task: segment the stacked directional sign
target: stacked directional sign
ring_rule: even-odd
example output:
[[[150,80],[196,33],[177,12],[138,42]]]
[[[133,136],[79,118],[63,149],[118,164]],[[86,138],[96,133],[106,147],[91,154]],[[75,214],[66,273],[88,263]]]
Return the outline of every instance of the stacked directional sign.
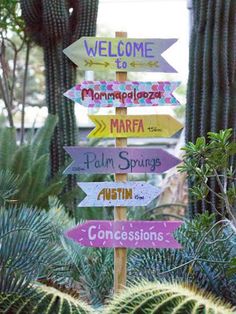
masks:
[[[174,68],[160,55],[174,43],[177,39],[140,39],[83,37],[64,50],[66,55],[83,70],[94,70],[103,71],[112,70],[120,72],[137,71],[165,72],[170,73],[176,72]],[[66,232],[67,236],[84,246],[125,248],[129,247],[138,248],[181,248],[171,234],[181,225],[180,221],[89,221]],[[179,164],[180,160],[162,149],[154,148],[116,147],[112,148],[90,147],[74,147],[64,147],[73,160],[64,173],[68,174],[85,173],[162,173]],[[77,103],[88,108],[95,107],[111,107],[122,108],[126,107],[175,106],[180,104],[173,94],[180,82],[149,82],[85,81],[69,89],[64,95]],[[109,137],[114,138],[143,137],[170,137],[182,128],[181,124],[169,115],[91,115],[90,119],[94,122],[95,127],[88,137],[93,138]],[[159,189],[144,182],[82,182],[77,183],[86,194],[85,199],[78,205],[82,207],[95,206],[99,207],[110,206],[146,206],[161,193]]]

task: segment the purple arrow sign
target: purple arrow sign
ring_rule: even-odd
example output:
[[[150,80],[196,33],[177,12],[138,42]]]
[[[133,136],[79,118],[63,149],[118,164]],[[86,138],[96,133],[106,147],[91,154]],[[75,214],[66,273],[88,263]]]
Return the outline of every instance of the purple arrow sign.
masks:
[[[97,147],[99,148],[71,146],[73,147],[64,147],[73,159],[73,162],[68,166],[64,172],[64,174],[86,173],[162,173],[179,164],[182,161],[162,149],[156,148],[107,148]]]
[[[84,199],[79,205],[81,207],[92,207],[115,206],[146,206],[154,199],[159,195],[161,190],[152,185],[145,182],[140,181],[138,182],[83,182],[77,183],[80,187],[87,195]]]
[[[180,84],[180,82],[171,82],[167,81],[159,82],[133,82],[125,81],[127,82],[109,81],[84,81],[82,84],[78,84],[63,94],[70,99],[86,107],[123,107],[146,106],[165,106],[163,105],[175,106],[180,104],[178,100],[174,97],[173,92]]]
[[[172,233],[183,223],[180,221],[106,221],[88,221],[84,224],[78,225],[74,228],[67,231],[66,233],[67,237],[79,243],[84,246],[95,247],[106,247],[113,248],[117,247],[130,248],[181,248],[181,245],[174,239]]]

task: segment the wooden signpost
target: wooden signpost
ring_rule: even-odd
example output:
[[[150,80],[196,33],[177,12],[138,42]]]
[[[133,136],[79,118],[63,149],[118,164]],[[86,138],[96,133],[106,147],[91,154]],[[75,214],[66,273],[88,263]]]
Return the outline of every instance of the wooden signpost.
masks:
[[[88,138],[100,138],[104,137],[111,138],[121,137],[130,138],[135,138],[139,137],[143,138],[162,137],[170,137],[178,131],[184,126],[171,116],[169,115],[127,115],[129,116],[121,115],[90,115],[89,117],[95,124],[95,128],[88,136]]]
[[[115,173],[115,182],[83,182],[77,183],[87,195],[78,206],[95,206],[99,207],[114,206],[114,221],[88,221],[67,231],[66,235],[70,238],[84,246],[99,247],[114,247],[114,288],[115,294],[126,286],[127,248],[181,248],[180,244],[175,240],[172,234],[183,222],[177,221],[127,221],[127,207],[134,206],[145,206],[160,194],[160,190],[144,182],[127,182],[127,173],[162,173],[180,163],[179,159],[159,148],[145,148],[127,147],[127,137],[146,137],[171,136],[183,127],[180,123],[168,115],[144,116],[133,116],[127,115],[127,107],[138,106],[157,106],[168,105],[175,106],[179,104],[173,93],[180,83],[176,82],[127,82],[127,71],[142,71],[175,73],[175,69],[167,63],[161,54],[177,41],[175,39],[128,39],[126,33],[116,32],[116,38],[105,38],[83,37],[64,50],[65,54],[83,70],[116,70],[116,81],[86,81],[73,87],[63,95],[86,107],[116,107],[115,116],[89,116],[95,124],[95,128],[88,137],[115,137],[115,147],[110,148],[94,147],[65,147],[65,149],[72,158],[72,163],[65,169],[64,174]]]
[[[180,84],[180,82],[161,81],[157,82],[131,82],[127,81],[123,82],[115,81],[84,81],[84,82],[75,86],[64,93],[65,96],[74,101],[86,107],[115,107],[160,106],[175,106],[180,104],[173,94],[175,90]]]
[[[84,200],[80,202],[79,207],[88,207],[123,206],[129,207],[132,206],[146,206],[152,201],[160,194],[161,190],[152,185],[141,181],[136,182],[120,182],[122,183],[114,182],[83,182],[77,183],[80,187],[87,195]]]
[[[82,37],[64,50],[64,53],[78,66],[80,70],[87,70],[106,71],[110,70],[122,72],[133,71],[163,72],[174,73],[177,71],[163,58],[162,53],[166,50],[178,40],[176,39],[132,39],[121,36],[125,33],[118,33],[119,37],[113,38]]]

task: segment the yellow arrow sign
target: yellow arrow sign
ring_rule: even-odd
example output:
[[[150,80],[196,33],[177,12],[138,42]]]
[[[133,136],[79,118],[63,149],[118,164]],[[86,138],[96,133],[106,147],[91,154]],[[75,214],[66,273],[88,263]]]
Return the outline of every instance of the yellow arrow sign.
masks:
[[[110,137],[108,138],[123,137],[125,138],[130,137],[170,137],[178,131],[183,128],[183,125],[171,116],[169,115],[111,115],[90,115],[89,117],[95,124],[95,128],[88,136],[88,138],[95,138]]]

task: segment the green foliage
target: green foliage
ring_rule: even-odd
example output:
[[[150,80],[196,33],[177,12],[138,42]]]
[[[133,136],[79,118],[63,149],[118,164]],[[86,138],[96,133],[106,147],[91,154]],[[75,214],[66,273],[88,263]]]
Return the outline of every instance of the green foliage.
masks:
[[[10,314],[10,313],[27,314],[32,314],[30,313],[39,314],[47,313],[50,314],[88,314],[92,313],[92,309],[86,304],[81,301],[74,298],[70,295],[62,292],[54,288],[42,285],[38,287],[34,287],[26,297],[21,297],[17,294],[10,294],[0,295],[0,309],[1,313]]]
[[[186,221],[175,233],[175,237],[181,244],[183,248],[179,250],[167,249],[162,250],[150,249],[131,250],[128,266],[128,277],[131,282],[143,278],[153,281],[157,280],[172,282],[176,281],[181,282],[194,282],[195,285],[221,296],[235,304],[236,296],[236,276],[228,276],[227,272],[230,266],[231,260],[236,254],[235,246],[236,242],[236,236],[229,226],[227,221],[215,225],[215,216],[206,214],[200,215],[192,221]]]
[[[126,288],[122,293],[117,295],[111,302],[105,312],[107,314],[129,314],[131,313],[136,314],[140,313],[151,314],[157,313],[174,314],[196,314],[194,313],[202,314],[206,313],[217,314],[233,314],[234,312],[233,308],[229,305],[213,296],[202,292],[190,287],[175,283],[170,284],[168,283],[162,283],[156,282],[152,283],[145,281],[140,283],[136,283],[129,288]]]
[[[69,273],[70,261],[63,247],[61,240],[62,232],[61,227],[57,223],[57,216],[54,209],[53,212],[55,221],[46,212],[22,206],[21,208],[11,207],[6,210],[3,207],[0,211],[0,292],[5,293],[17,292],[22,293],[33,280],[46,278],[59,283],[68,284],[71,280]]]
[[[16,140],[16,131],[12,128],[4,128],[0,129],[0,181],[6,180],[0,191],[0,196],[9,201],[14,200],[18,204],[24,203],[44,208],[48,208],[48,196],[57,195],[61,192],[64,185],[64,179],[61,175],[49,181],[49,154],[50,140],[58,120],[55,116],[49,115],[43,127],[36,132],[31,141],[21,146],[18,146]],[[8,194],[6,194],[6,187],[13,185]],[[9,193],[14,189],[14,193]]]
[[[76,267],[74,266],[73,276],[78,283],[80,296],[81,298],[96,307],[101,306],[109,296],[111,294],[113,286],[113,269],[114,265],[113,258],[113,249],[95,248],[86,248],[78,246],[78,244],[70,244],[69,249],[67,248],[68,253],[71,257]]]
[[[227,130],[222,130],[218,133],[208,132],[208,141],[203,137],[198,137],[195,143],[188,142],[183,149],[185,152],[183,159],[183,165],[179,166],[179,170],[182,172],[187,172],[190,181],[195,184],[189,189],[193,196],[199,200],[205,199],[210,191],[221,201],[221,207],[223,202],[225,210],[224,211],[232,220],[236,214],[235,208],[236,202],[236,174],[231,165],[231,158],[236,155],[236,144],[232,139],[232,129],[225,129]],[[217,185],[212,190],[212,178],[215,178]]]
[[[10,31],[16,33],[21,36],[23,32],[25,24],[20,14],[19,9],[19,0],[10,0],[12,1],[6,0],[1,0],[0,3],[0,13],[1,11],[0,20],[0,30],[6,32]]]
[[[3,206],[9,200],[13,199],[14,195],[18,192],[19,178],[14,175],[11,171],[7,170],[0,170],[0,206]]]

